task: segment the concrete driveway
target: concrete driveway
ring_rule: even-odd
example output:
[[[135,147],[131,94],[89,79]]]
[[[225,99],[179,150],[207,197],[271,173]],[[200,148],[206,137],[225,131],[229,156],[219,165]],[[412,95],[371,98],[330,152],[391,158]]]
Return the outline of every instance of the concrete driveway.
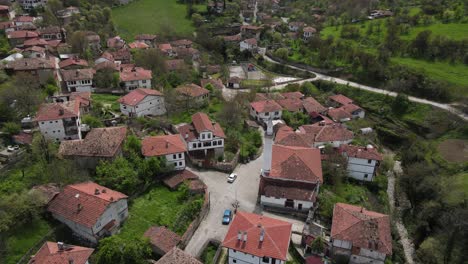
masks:
[[[233,184],[227,183],[228,174],[215,171],[199,171],[195,169],[189,169],[198,175],[208,187],[210,194],[210,210],[208,214],[202,222],[192,238],[189,242],[185,250],[188,253],[194,256],[199,256],[206,242],[212,239],[222,241],[228,230],[228,225],[222,225],[222,216],[225,209],[233,209],[232,204],[236,201],[236,196],[240,206],[238,210],[253,212],[256,208],[256,204],[261,170],[263,162],[263,155],[247,164],[242,164],[237,167],[234,172],[239,176]]]

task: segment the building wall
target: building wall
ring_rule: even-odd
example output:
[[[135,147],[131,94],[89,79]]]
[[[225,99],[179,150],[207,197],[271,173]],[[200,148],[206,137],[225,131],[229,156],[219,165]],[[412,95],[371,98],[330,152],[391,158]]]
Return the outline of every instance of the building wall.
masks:
[[[232,250],[234,249],[229,249],[228,252],[228,263],[231,264],[284,264],[285,262],[281,260],[269,258],[269,261],[263,262],[263,258],[245,253],[240,251]],[[233,261],[235,260],[236,262]]]
[[[93,80],[78,80],[76,81],[67,81],[66,84],[67,90],[70,92],[93,92],[94,90],[93,86],[92,88]]]
[[[176,153],[176,154],[172,154],[166,155],[166,164],[169,165],[174,165],[175,170],[181,170],[185,169],[185,153]],[[173,156],[175,155],[175,157]]]
[[[106,210],[101,216],[98,220],[93,227],[93,230],[95,234],[99,234],[103,229],[105,225],[113,220],[115,220],[116,224],[116,226],[121,226],[122,223],[127,219],[128,215],[128,208],[127,199],[122,199],[118,201],[110,204]],[[114,228],[114,234],[118,229],[119,228]]]
[[[251,106],[250,111],[250,115],[256,120],[265,122],[272,118],[276,120],[279,119],[281,119],[282,115],[282,111],[270,112],[260,113],[256,112]]]
[[[61,216],[62,215],[52,214],[53,217],[62,223],[68,226],[73,232],[73,233],[81,238],[91,242],[93,243],[97,243],[97,239],[93,233],[93,232],[92,228],[89,228],[74,222]]]
[[[129,92],[138,88],[151,88],[151,79],[147,80],[142,80],[130,81],[124,82],[124,87],[127,92]]]
[[[361,118],[361,119],[365,117],[365,111],[363,110],[357,110],[359,111],[354,111],[356,112],[352,113],[353,118]]]
[[[348,166],[347,168],[349,176],[358,180],[365,181],[372,181],[375,173],[375,169],[377,164],[377,161],[373,160],[362,159],[358,158],[350,157],[348,159]]]
[[[327,145],[328,144],[332,145],[334,148],[338,148],[339,146],[343,144],[347,144],[351,143],[352,139],[348,140],[342,141],[336,141],[320,142],[314,142],[314,147],[318,147]]]
[[[166,113],[165,102],[163,97],[159,96],[150,96],[145,97],[139,104],[135,106],[131,106],[123,104],[120,104],[120,109],[123,114],[129,116],[131,112],[138,117],[148,115],[162,115]]]
[[[40,131],[45,138],[52,140],[59,141],[73,139],[81,139],[80,126],[80,120],[78,117],[76,121],[77,130],[77,134],[70,135],[66,135],[65,133],[65,129],[64,124],[62,119],[46,121],[42,121],[38,122]]]
[[[187,142],[188,150],[191,151],[198,150],[213,149],[220,148],[224,148],[224,139],[222,138],[214,137],[213,139],[209,140],[202,141],[198,140],[199,139],[193,141]],[[216,145],[214,145],[214,142],[216,142]]]
[[[19,2],[22,8],[27,10],[32,9],[34,9],[40,7],[45,6],[47,2],[46,0],[23,0]]]
[[[291,208],[289,207],[285,207],[285,205],[286,199],[284,198],[266,197],[268,196],[261,195],[260,201],[262,206],[263,205],[276,207],[283,208]],[[309,201],[295,200],[293,200],[294,204],[294,209],[298,211],[299,205],[300,204],[302,204],[302,211],[307,211],[314,206],[314,203]]]

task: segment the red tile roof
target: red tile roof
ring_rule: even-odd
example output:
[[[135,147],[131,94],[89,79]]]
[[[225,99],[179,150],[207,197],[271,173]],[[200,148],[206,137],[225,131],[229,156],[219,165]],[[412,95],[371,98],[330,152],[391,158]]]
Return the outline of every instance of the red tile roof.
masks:
[[[257,44],[257,39],[253,38],[249,38],[251,39],[246,39],[243,41],[249,45],[254,46],[258,45]]]
[[[306,264],[324,264],[324,262],[320,256],[316,256],[312,255],[314,256],[308,256],[306,259]]]
[[[303,100],[303,106],[307,113],[311,114],[312,113],[322,113],[326,111],[328,109],[323,106],[317,101],[313,98],[312,97],[308,97]]]
[[[292,128],[285,126],[286,127],[281,127],[276,134],[275,139],[275,144],[288,146],[303,147],[312,147],[314,142],[314,138],[312,135],[301,132],[296,132],[292,130]]]
[[[61,70],[60,72],[64,81],[68,81],[87,80],[92,80],[94,76],[95,72],[95,70],[91,68],[87,68],[89,69],[77,69],[65,70]]]
[[[136,68],[133,68],[129,71],[124,71],[120,72],[120,80],[124,82],[130,81],[147,80],[151,80],[152,78],[152,72],[151,70],[147,70],[139,67],[134,67]]]
[[[150,243],[165,253],[169,252],[170,250],[176,246],[181,240],[180,236],[165,227],[152,226],[152,227],[145,231],[144,236],[150,239]]]
[[[261,101],[253,102],[250,104],[252,108],[256,111],[260,113],[271,112],[281,111],[282,109],[281,105],[280,105],[276,102],[272,100],[264,100],[266,101]]]
[[[142,142],[142,153],[145,157],[149,157],[160,156],[179,153],[183,153],[187,151],[187,147],[185,143],[180,134],[171,135],[155,136],[145,137]]]
[[[223,82],[219,79],[215,78],[215,79],[200,79],[201,85],[204,89],[208,84],[210,84],[215,88],[219,89],[223,89],[224,87],[224,86]]]
[[[315,135],[315,142],[343,141],[350,140],[354,138],[354,134],[345,127],[340,124],[335,124],[329,125],[324,125],[324,126],[313,124],[315,125],[305,125],[300,127],[299,130],[306,133]]]
[[[235,216],[221,246],[259,257],[269,257],[286,261],[289,247],[292,228],[292,224],[287,222],[260,215],[239,211]],[[238,241],[238,232],[242,232],[242,239]],[[263,229],[264,235],[263,241],[259,241]],[[243,241],[245,231],[247,235],[247,242]]]
[[[115,157],[118,153],[126,137],[127,129],[126,127],[109,127],[105,128],[94,128],[88,133],[84,139],[80,140],[70,140],[61,142],[59,149],[59,154],[64,157],[73,157],[77,156],[88,157]]]
[[[342,120],[348,119],[352,119],[352,115],[349,113],[343,110],[341,106],[340,108],[332,108],[328,110],[328,116],[332,118],[335,122],[339,122]]]
[[[162,257],[155,263],[158,264],[201,264],[203,263],[199,261],[194,257],[186,253],[182,250],[176,247],[174,247],[174,248]]]
[[[291,112],[298,112],[303,110],[303,104],[301,99],[295,98],[290,98],[286,99],[276,100],[277,103],[283,107],[283,109],[284,109]]]
[[[172,41],[171,44],[173,46],[188,46],[192,45],[193,42],[190,40],[186,39],[182,39],[180,40]]]
[[[18,22],[31,22],[31,23],[33,22],[35,18],[31,16],[16,16],[13,20],[13,21]]]
[[[28,38],[36,38],[39,36],[37,32],[31,31],[20,30],[16,31],[12,31],[7,33],[7,37],[10,39]]]
[[[171,44],[167,43],[163,43],[165,44],[161,44],[158,46],[160,50],[164,52],[168,52],[172,50],[172,48]]]
[[[24,58],[14,61],[8,62],[5,67],[10,68],[16,71],[26,71],[44,69],[55,69],[55,62],[53,58],[48,59],[38,58]]]
[[[49,204],[48,211],[52,213],[60,216],[73,222],[89,228],[93,227],[111,203],[116,202],[122,199],[127,199],[127,196],[123,194],[92,182],[85,182],[83,183],[75,184],[66,186]],[[94,191],[97,189],[101,192],[96,195]]]
[[[282,96],[287,99],[302,99],[304,96],[305,95],[298,91],[294,92],[289,92],[281,93]]]
[[[224,131],[223,130],[218,123],[212,123],[207,114],[200,112],[198,112],[193,115],[192,116],[192,123],[198,133],[200,133],[206,131],[211,131],[215,136],[223,138],[225,137]]]
[[[130,49],[148,49],[149,47],[149,45],[141,41],[136,41],[129,44]]]
[[[52,242],[46,241],[35,255],[30,258],[29,264],[68,264],[73,262],[73,264],[85,264],[88,260],[95,249],[83,247],[71,245],[63,245],[66,247],[62,250],[60,250],[56,242]]]
[[[61,69],[71,66],[79,66],[86,67],[88,66],[88,62],[86,60],[80,59],[76,57],[75,58],[71,58],[64,60],[59,63],[59,65]]]
[[[329,99],[338,103],[342,105],[346,105],[354,102],[353,101],[353,100],[341,94],[337,94],[337,95],[330,96]]]
[[[318,31],[313,27],[306,27],[303,29],[303,33],[304,32],[316,33]]]
[[[209,90],[208,90],[197,85],[192,83],[193,84],[187,84],[179,86],[174,90],[179,94],[191,97],[198,97],[203,96],[209,94]]]
[[[174,173],[163,180],[164,184],[168,186],[169,188],[174,189],[176,188],[185,181],[188,180],[195,180],[199,178],[197,175],[190,171],[185,169],[186,170],[181,170]]]
[[[163,96],[162,93],[156,90],[152,89],[143,88],[139,88],[132,91],[126,95],[118,99],[119,103],[131,106],[134,106],[138,104],[145,98],[148,96]]]
[[[260,195],[264,195],[268,197],[283,198],[295,200],[315,202],[317,193],[315,190],[315,186],[311,187],[312,186],[305,186],[301,183],[291,182],[267,182]]]
[[[362,110],[362,108],[357,105],[356,105],[352,103],[345,105],[341,107],[340,108],[344,110],[346,112],[351,114],[356,111],[358,110]]]
[[[78,117],[80,104],[75,101],[69,101],[62,103],[54,103],[42,104],[36,114],[35,120],[39,122],[39,121],[43,121],[56,120],[67,118]]]
[[[185,63],[183,59],[175,59],[171,60],[166,60],[165,63],[165,68],[169,71],[181,70],[182,69],[185,67]]]
[[[318,182],[322,183],[323,181],[320,151],[314,148],[295,147],[289,146],[273,145],[271,170],[268,177],[299,181],[311,182],[313,183]]]
[[[362,159],[367,159],[380,161],[383,159],[381,154],[378,151],[378,150],[372,147],[363,147],[351,145],[342,145],[340,146],[340,150],[343,154],[344,152],[348,157],[352,157]]]
[[[23,44],[25,47],[38,46],[47,46],[48,44],[49,43],[45,40],[40,38],[32,38],[34,39],[29,39],[25,40]]]
[[[331,238],[346,241],[351,241],[354,248],[364,248],[374,250],[387,255],[392,255],[392,239],[390,229],[390,220],[389,216],[377,212],[369,211],[359,206],[351,205],[342,203],[338,203],[334,206],[331,233]]]

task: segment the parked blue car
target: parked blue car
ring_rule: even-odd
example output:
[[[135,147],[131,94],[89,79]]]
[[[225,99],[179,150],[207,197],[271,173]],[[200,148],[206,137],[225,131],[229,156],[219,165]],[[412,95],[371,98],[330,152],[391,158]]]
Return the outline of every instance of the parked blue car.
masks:
[[[228,209],[224,211],[222,222],[223,225],[228,225],[231,221],[232,215],[232,211]]]

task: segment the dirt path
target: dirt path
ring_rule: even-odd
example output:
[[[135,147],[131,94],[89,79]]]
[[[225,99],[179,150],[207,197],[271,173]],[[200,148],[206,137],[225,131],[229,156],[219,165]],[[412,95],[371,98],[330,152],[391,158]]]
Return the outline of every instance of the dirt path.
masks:
[[[406,263],[410,264],[414,264],[414,246],[402,221],[399,207],[395,207],[395,199],[396,201],[395,193],[395,189],[396,175],[402,173],[401,164],[399,161],[396,161],[394,167],[393,171],[389,171],[387,175],[388,177],[388,181],[387,194],[389,198],[389,202],[391,210],[396,217],[394,218],[397,231],[400,237],[400,242],[403,248],[406,261]]]

